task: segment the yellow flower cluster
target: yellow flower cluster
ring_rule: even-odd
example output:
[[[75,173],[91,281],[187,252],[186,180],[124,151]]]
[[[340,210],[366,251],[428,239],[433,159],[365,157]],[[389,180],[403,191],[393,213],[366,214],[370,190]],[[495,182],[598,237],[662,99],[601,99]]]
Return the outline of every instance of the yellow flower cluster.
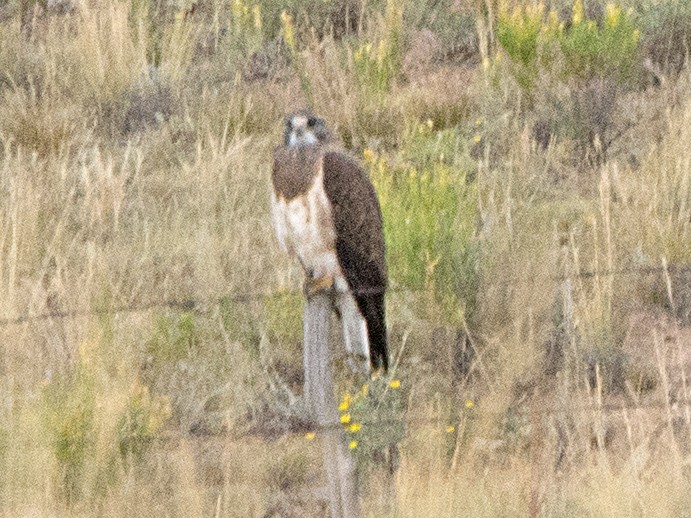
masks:
[[[583,0],[575,0],[572,11],[572,24],[576,25],[580,24],[584,18],[584,11]]]
[[[621,7],[615,4],[609,3],[606,6],[606,22],[608,26],[612,27],[616,27],[620,23],[621,17],[621,11],[622,13]]]
[[[281,12],[281,20],[283,32],[283,37],[284,41],[289,48],[293,54],[296,50],[296,44],[294,26],[292,16],[285,11]]]

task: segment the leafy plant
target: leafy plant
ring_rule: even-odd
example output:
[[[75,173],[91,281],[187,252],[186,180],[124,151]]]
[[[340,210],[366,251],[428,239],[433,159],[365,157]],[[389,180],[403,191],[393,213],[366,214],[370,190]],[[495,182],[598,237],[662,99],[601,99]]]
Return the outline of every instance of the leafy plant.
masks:
[[[66,376],[46,386],[44,393],[46,409],[46,425],[52,439],[53,453],[58,465],[58,486],[68,505],[81,497],[84,466],[94,442],[95,416],[94,378],[88,369],[82,368],[71,376]]]
[[[172,414],[169,398],[161,396],[152,395],[147,386],[142,384],[139,379],[135,379],[127,405],[121,418],[118,430],[120,452],[122,456],[140,461],[154,439],[161,431]]]
[[[691,3],[684,0],[671,0],[663,2],[639,2],[637,8],[641,22],[641,45],[644,53],[656,65],[667,71],[679,72],[687,61],[691,47]]]
[[[393,83],[400,73],[402,57],[403,9],[399,0],[388,0],[381,26],[381,34],[379,40],[375,43],[367,41],[359,45],[353,52],[353,64],[357,83],[366,95],[381,95],[389,91]]]
[[[468,181],[463,172],[440,161],[428,162],[420,167],[391,166],[384,158],[375,156],[371,151],[366,151],[366,157],[382,207],[390,276],[392,284],[415,290],[431,289],[446,309],[447,318],[455,320],[462,316],[461,303],[465,304],[466,310],[472,310],[476,280],[474,239],[477,205],[477,193],[475,184]]]
[[[148,341],[146,345],[147,352],[152,357],[154,361],[162,361],[175,362],[187,357],[198,341],[194,317],[191,313],[186,312],[176,316],[159,316],[155,324],[155,330],[152,337]]]
[[[405,408],[405,392],[399,379],[391,379],[382,377],[371,381],[354,391],[349,390],[344,393],[339,404],[340,421],[344,428],[348,439],[348,448],[354,453],[360,470],[366,470],[372,463],[375,456],[390,449],[402,441],[405,436],[405,424],[403,419]]]
[[[584,83],[596,77],[612,79],[625,89],[634,86],[641,80],[639,48],[640,31],[636,26],[632,13],[615,4],[607,4],[605,20],[599,21],[584,18],[583,0],[575,0],[572,10],[571,23],[567,26],[554,11],[547,12],[543,3],[526,6],[519,4],[510,9],[505,6],[500,10],[497,25],[497,39],[513,64],[510,69],[520,87],[530,98],[533,94],[538,77],[542,74],[555,74],[562,82],[573,78]]]

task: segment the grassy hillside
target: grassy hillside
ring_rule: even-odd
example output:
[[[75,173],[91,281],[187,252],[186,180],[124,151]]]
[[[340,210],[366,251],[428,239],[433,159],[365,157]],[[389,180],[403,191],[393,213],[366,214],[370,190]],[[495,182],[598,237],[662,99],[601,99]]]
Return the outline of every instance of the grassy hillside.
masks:
[[[690,446],[691,304],[691,3],[685,0],[606,3],[596,0],[511,1],[395,0],[83,0],[5,0],[0,8],[0,511],[6,516],[325,516],[317,494],[323,475],[319,437],[301,417],[302,363],[302,271],[278,249],[268,217],[271,155],[287,112],[308,105],[327,120],[347,148],[367,166],[383,207],[391,288],[387,303],[393,373],[366,386],[346,371],[338,336],[334,336],[334,360],[350,444],[358,463],[364,512],[368,516],[685,516],[691,506]],[[389,476],[384,452],[391,443],[399,447],[398,470]]]

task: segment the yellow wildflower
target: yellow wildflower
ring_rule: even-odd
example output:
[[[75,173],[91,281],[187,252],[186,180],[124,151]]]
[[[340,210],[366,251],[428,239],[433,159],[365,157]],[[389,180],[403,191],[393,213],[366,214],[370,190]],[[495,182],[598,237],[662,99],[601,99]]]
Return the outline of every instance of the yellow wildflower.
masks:
[[[350,425],[349,430],[350,432],[355,433],[359,432],[361,430],[362,426],[360,423],[354,423]]]
[[[446,431],[448,433],[453,433],[455,430],[455,426],[451,425],[449,426],[447,426]]]
[[[343,396],[343,397],[338,407],[339,412],[343,412],[347,411],[350,406],[351,402],[351,397],[350,393],[346,392]]]
[[[348,407],[349,407],[352,401],[352,397],[350,393],[349,392],[345,392],[342,397],[341,402],[340,406],[339,404],[339,408],[340,410],[342,405],[343,406],[345,411]]]
[[[340,416],[340,421],[342,424],[346,424],[350,423],[351,417],[350,413],[347,413]]]
[[[358,446],[358,442],[354,440],[351,440],[348,446],[350,450],[354,449]]]
[[[619,24],[621,16],[621,7],[617,6],[618,5],[612,3],[608,3],[606,7],[606,19],[607,25],[611,27],[615,27]]]
[[[390,388],[395,389],[393,390],[400,388],[401,384],[401,381],[398,379],[392,379],[389,384]]]
[[[475,134],[472,139],[474,143],[479,143],[481,140],[481,135],[477,134]]]
[[[316,435],[315,432],[306,432],[304,436],[307,441],[311,441],[315,439]]]
[[[467,409],[472,409],[474,407],[474,403],[473,401],[469,399],[470,400],[466,400],[465,405]]]
[[[296,49],[296,46],[292,16],[285,11],[281,12],[281,19],[283,31],[284,40],[287,45],[294,53]]]
[[[584,11],[583,0],[575,0],[573,5],[572,16],[572,21],[574,25],[578,25],[583,21],[584,17]]]
[[[254,5],[252,9],[253,16],[254,20],[254,25],[255,29],[260,30],[262,29],[262,25],[261,10],[259,5]]]

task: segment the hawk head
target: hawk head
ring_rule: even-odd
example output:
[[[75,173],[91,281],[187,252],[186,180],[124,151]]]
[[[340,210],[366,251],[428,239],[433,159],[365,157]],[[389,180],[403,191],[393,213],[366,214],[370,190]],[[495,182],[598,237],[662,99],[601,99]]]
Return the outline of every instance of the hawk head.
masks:
[[[323,119],[315,115],[310,110],[300,110],[289,115],[286,120],[284,135],[284,144],[289,147],[300,147],[320,145],[326,144],[332,140],[332,136]]]

